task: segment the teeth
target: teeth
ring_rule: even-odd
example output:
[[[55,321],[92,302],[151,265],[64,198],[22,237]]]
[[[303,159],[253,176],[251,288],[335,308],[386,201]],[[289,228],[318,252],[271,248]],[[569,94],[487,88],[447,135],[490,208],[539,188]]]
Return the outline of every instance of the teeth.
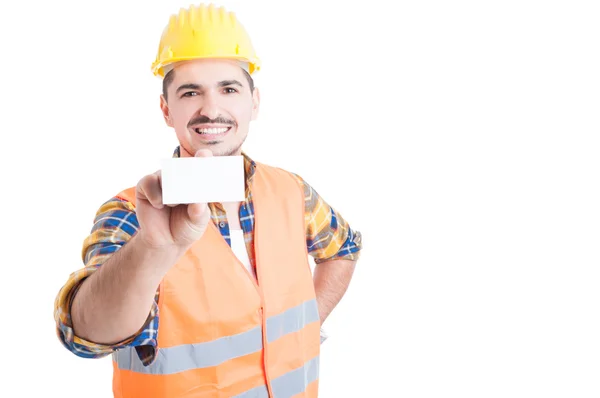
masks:
[[[203,128],[201,129],[196,129],[196,131],[202,134],[220,134],[225,132],[230,128]]]

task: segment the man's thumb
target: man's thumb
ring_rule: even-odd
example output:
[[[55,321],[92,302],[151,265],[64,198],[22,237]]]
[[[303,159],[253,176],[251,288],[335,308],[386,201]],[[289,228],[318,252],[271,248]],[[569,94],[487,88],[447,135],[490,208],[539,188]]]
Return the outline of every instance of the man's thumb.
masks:
[[[204,214],[208,211],[207,207],[208,207],[206,203],[191,203],[193,204],[188,204],[187,208],[188,214],[190,221],[194,224],[199,224],[203,219]]]
[[[194,157],[212,157],[213,155],[212,151],[209,149],[200,149],[195,153]]]

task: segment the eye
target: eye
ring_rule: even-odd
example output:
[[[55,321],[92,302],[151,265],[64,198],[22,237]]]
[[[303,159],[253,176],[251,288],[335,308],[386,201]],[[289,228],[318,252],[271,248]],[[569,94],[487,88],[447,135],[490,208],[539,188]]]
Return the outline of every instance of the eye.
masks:
[[[231,94],[232,93],[236,93],[239,91],[231,87],[227,87],[223,90],[225,90],[225,93]]]
[[[197,96],[198,94],[198,93],[194,91],[189,91],[191,92],[186,92],[181,96],[184,97],[190,97]]]

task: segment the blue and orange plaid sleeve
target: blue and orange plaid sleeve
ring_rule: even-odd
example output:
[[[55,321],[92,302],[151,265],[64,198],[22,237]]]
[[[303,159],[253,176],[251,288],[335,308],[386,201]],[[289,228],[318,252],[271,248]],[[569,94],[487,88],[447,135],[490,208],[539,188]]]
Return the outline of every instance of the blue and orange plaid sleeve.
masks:
[[[135,347],[142,362],[146,364],[151,363],[154,358],[157,339],[158,321],[158,290],[146,323],[139,333],[121,342],[111,345],[105,345],[87,341],[75,335],[73,329],[71,319],[71,307],[72,299],[83,281],[95,272],[114,253],[126,244],[139,228],[139,224],[132,204],[117,198],[113,198],[102,205],[96,214],[93,227],[89,235],[84,241],[81,255],[84,263],[84,267],[72,273],[65,284],[60,290],[55,300],[55,319],[58,338],[65,347],[77,356],[88,358],[100,358],[110,354],[119,348],[126,346],[131,346]]]
[[[351,229],[348,223],[335,209],[325,202],[313,187],[312,187],[298,175],[294,174],[302,188],[304,192],[305,202],[305,222],[307,231],[306,236],[308,253],[313,257],[316,264],[326,261],[335,259],[358,260],[362,246],[362,237],[361,232]]]

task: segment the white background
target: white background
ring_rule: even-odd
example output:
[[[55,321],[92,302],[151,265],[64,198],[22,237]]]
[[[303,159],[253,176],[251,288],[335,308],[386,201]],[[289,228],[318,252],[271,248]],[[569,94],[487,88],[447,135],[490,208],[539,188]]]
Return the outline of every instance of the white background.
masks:
[[[237,1],[217,2],[235,11],[251,35],[264,67],[255,80],[262,91],[262,109],[244,149],[255,159],[299,173],[364,236],[364,251],[349,291],[324,326],[332,336],[322,347],[321,397],[600,397],[600,290],[599,286],[600,194],[599,186],[600,14],[595,1],[373,1],[351,5],[327,1]],[[127,1],[111,2],[3,2],[0,17],[2,215],[1,335],[3,363],[3,396],[111,397],[111,361],[76,358],[61,346],[54,332],[53,305],[56,294],[71,272],[81,267],[80,249],[98,207],[111,196],[156,169],[161,158],[169,157],[177,142],[172,131],[164,125],[159,108],[160,81],[149,72],[167,18],[187,1]]]

